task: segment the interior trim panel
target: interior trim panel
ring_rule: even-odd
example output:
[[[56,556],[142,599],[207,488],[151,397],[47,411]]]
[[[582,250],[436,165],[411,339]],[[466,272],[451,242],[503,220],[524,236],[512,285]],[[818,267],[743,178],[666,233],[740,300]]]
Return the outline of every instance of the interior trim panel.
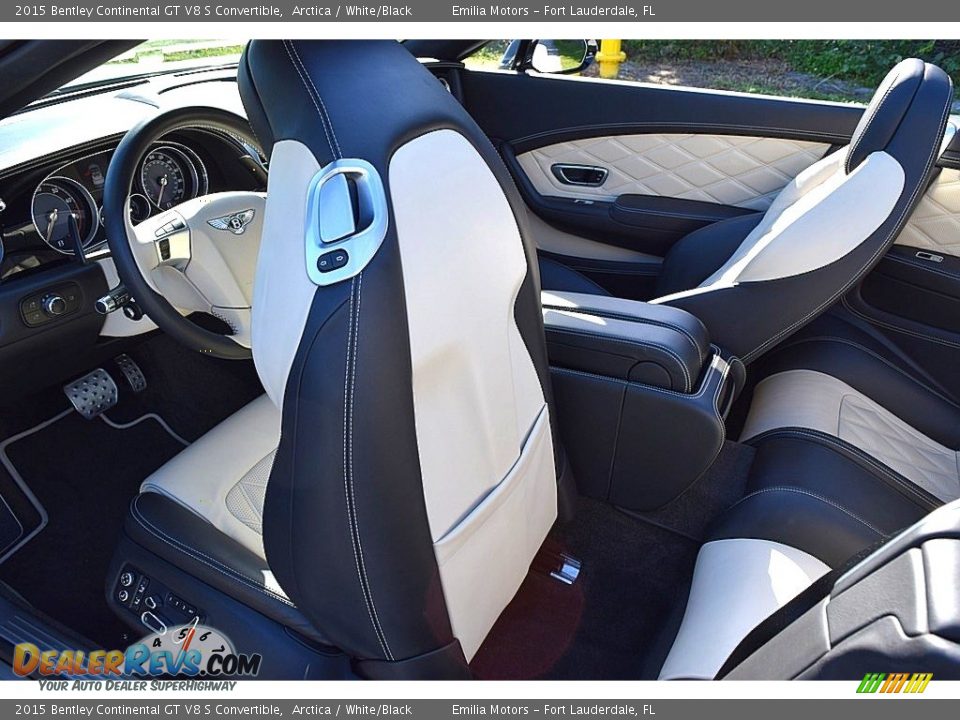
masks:
[[[760,210],[765,210],[782,188],[804,169],[823,157],[831,145],[825,143],[775,138],[723,135],[651,133],[587,138],[545,146],[520,154],[517,160],[536,190],[542,195],[610,201],[621,195],[664,196]],[[595,166],[607,170],[605,181],[597,186],[563,184],[552,169],[557,165]]]

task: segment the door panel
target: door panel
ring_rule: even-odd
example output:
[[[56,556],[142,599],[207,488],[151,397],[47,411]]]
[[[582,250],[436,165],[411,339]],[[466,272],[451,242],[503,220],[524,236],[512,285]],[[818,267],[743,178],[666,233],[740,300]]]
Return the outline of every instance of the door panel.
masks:
[[[960,256],[960,169],[944,168],[921,200],[904,229],[896,241],[896,244],[925,250],[942,255]]]
[[[530,208],[543,223],[563,233],[564,243],[542,248],[571,267],[592,271],[591,278],[618,295],[645,299],[642,294],[652,292],[656,263],[637,263],[615,255],[619,252],[664,256],[680,237],[728,212],[765,211],[774,195],[804,168],[839,146],[846,145],[862,113],[862,107],[721,92],[583,79],[468,71],[463,74],[464,104],[497,145]],[[939,160],[940,171],[885,259],[842,299],[843,310],[868,323],[901,348],[960,400],[960,239],[960,133]],[[606,170],[602,184],[569,186],[553,170],[558,163]],[[613,249],[613,253],[596,252],[602,245]]]
[[[778,192],[799,172],[848,139],[861,113],[861,108],[825,103],[814,103],[716,91],[672,88],[578,78],[561,78],[500,72],[464,71],[464,104],[500,149],[532,213],[567,237],[563,252],[550,248],[565,264],[582,269],[586,260],[597,259],[596,244],[662,258],[679,238],[720,219],[765,210]],[[610,291],[621,295],[637,281],[636,266],[624,264],[619,278],[616,263],[605,262],[603,272],[590,276]],[[645,298],[655,284],[648,280],[628,296]],[[583,239],[580,249],[570,236]]]
[[[907,352],[927,371],[960,400],[960,309],[960,164],[948,152],[940,161],[945,165],[930,186],[893,246],[872,272],[843,299],[845,309],[870,324]]]
[[[826,143],[776,138],[724,135],[651,133],[587,138],[536,148],[518,156],[518,162],[537,191],[542,195],[600,200],[613,200],[622,195],[641,195],[677,198],[765,211],[779,191],[801,171],[825,155],[830,146]],[[603,184],[595,187],[572,186],[564,183],[553,171],[554,166],[565,164],[599,167],[608,171]]]

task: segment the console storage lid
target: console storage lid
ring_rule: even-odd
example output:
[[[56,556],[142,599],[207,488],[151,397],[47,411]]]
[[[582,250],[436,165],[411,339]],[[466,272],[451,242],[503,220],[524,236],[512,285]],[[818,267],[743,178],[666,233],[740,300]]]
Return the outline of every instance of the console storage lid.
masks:
[[[681,309],[610,297],[568,292],[545,291],[541,294],[550,365],[641,383],[682,393],[691,393],[696,388],[703,369],[711,354],[709,335],[705,327],[696,317]]]

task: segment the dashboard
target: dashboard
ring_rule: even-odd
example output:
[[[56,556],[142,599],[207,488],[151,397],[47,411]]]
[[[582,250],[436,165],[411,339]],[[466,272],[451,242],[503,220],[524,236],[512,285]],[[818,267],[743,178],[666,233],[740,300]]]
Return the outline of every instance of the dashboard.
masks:
[[[0,280],[77,255],[95,253],[106,245],[102,201],[105,178],[116,142],[102,148],[58,155],[35,167],[0,178],[0,191],[6,208],[1,217],[4,229],[0,241]],[[181,130],[157,141],[140,161],[131,194],[128,199],[127,210],[134,225],[154,215],[200,195],[229,190],[264,191],[266,176],[261,153],[233,137],[214,130],[197,128]]]
[[[116,149],[127,130],[163,108],[217,108],[245,117],[237,86],[235,69],[220,68],[158,77],[113,89],[91,91],[39,103],[0,121],[0,369],[0,396],[9,399],[59,383],[108,361],[157,328],[148,317],[119,311],[104,316],[96,310],[96,301],[120,284],[109,250],[102,209],[105,181]],[[139,159],[126,210],[135,224],[196,196],[225,191],[265,192],[268,178],[264,153],[230,134],[204,126],[181,128],[162,137]],[[200,323],[214,318],[196,318]]]

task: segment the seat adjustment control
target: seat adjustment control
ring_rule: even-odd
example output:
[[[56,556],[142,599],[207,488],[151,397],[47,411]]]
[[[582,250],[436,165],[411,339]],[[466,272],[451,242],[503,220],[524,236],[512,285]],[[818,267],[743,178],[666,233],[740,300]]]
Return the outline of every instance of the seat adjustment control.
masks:
[[[344,267],[349,261],[349,256],[346,250],[342,249],[338,249],[324,254],[319,257],[317,261],[317,269],[322,273],[326,273]]]
[[[141,616],[141,621],[147,628],[156,633],[161,634],[165,633],[167,629],[166,624],[154,613],[150,611],[144,611]]]

